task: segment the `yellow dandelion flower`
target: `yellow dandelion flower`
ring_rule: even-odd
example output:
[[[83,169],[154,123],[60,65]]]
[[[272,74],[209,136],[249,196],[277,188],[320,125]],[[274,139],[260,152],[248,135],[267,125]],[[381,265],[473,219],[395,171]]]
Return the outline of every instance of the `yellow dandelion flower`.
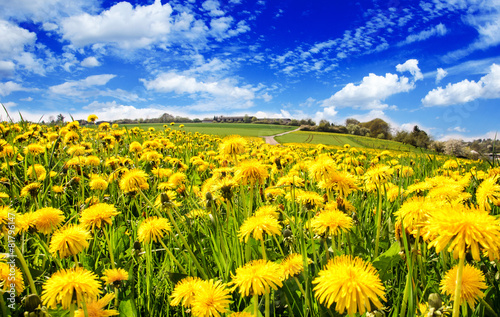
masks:
[[[57,194],[60,194],[64,192],[64,188],[63,186],[55,185],[53,186],[52,187],[52,191]]]
[[[230,135],[232,136],[225,137],[219,147],[220,153],[232,156],[237,155],[244,153],[247,145],[247,141],[242,137],[238,135]]]
[[[277,206],[269,205],[264,205],[260,207],[255,211],[255,216],[264,216],[268,215],[277,219],[279,219],[280,214],[279,213],[277,210]]]
[[[436,209],[436,205],[432,201],[428,200],[423,197],[412,197],[412,198],[404,202],[399,209],[399,210],[394,213],[397,223],[402,223],[407,231],[411,232],[423,227],[433,211]]]
[[[494,216],[489,214],[485,211],[470,209],[461,205],[453,206],[446,205],[433,212],[429,218],[425,228],[425,238],[430,240],[428,248],[435,247],[437,253],[446,248],[448,252],[452,252],[455,259],[460,258],[464,258],[467,250],[470,249],[473,257],[476,261],[480,261],[480,248],[487,250],[488,255],[491,260],[500,258],[500,221]]]
[[[64,214],[60,209],[50,207],[46,207],[37,210],[33,213],[34,225],[39,232],[43,234],[49,234],[60,226],[65,219]]]
[[[284,280],[299,274],[304,270],[304,260],[302,255],[294,253],[289,255],[283,260],[281,264],[283,273]],[[312,263],[311,259],[306,259],[308,264]]]
[[[110,225],[112,224],[112,217],[121,213],[116,210],[115,205],[103,203],[98,203],[88,207],[81,212],[80,221],[87,229],[91,229],[100,228],[106,223]]]
[[[30,154],[34,155],[35,156],[45,153],[46,149],[46,147],[36,143],[32,144],[30,144],[25,147],[24,152],[25,155]]]
[[[85,161],[85,165],[90,166],[99,166],[101,162],[99,157],[92,155],[88,155],[90,156],[87,156]]]
[[[276,218],[272,216],[268,215],[262,215],[260,216],[252,216],[246,219],[240,228],[238,235],[240,241],[248,242],[250,235],[255,239],[262,241],[264,238],[264,234],[275,235],[281,235],[281,226]]]
[[[120,315],[118,311],[113,309],[109,310],[104,308],[115,298],[115,294],[107,294],[99,300],[93,300],[86,303],[86,308],[88,317],[104,317]],[[78,309],[75,313],[75,317],[85,317],[85,313],[83,309]]]
[[[185,182],[187,178],[186,174],[180,172],[176,172],[169,177],[168,182],[171,186],[173,188],[175,188],[179,186]]]
[[[15,266],[13,268],[10,264],[0,261],[0,290],[4,292],[9,292],[11,288],[11,284],[14,284],[14,288],[17,295],[19,295],[25,290],[23,275],[21,270]],[[12,268],[16,271],[12,272],[11,271]]]
[[[276,187],[289,186],[299,187],[303,187],[304,185],[304,180],[301,178],[295,175],[287,175],[278,179],[277,184],[276,182]]]
[[[95,123],[98,118],[97,115],[93,114],[89,115],[87,118],[87,122],[91,123]]]
[[[35,223],[36,219],[34,216],[34,212],[29,212],[22,214],[18,214],[16,218],[17,223],[16,226],[16,230],[19,230],[19,232],[28,232],[30,229],[35,228]]]
[[[318,183],[318,187],[324,189],[329,190],[333,190],[338,192],[339,196],[346,198],[350,193],[359,189],[357,185],[356,186],[357,181],[354,175],[350,174],[349,172],[341,171],[336,171],[338,172],[331,173],[327,175]]]
[[[34,164],[28,168],[27,173],[30,178],[33,178],[39,181],[43,181],[46,177],[46,170],[42,165],[38,164]]]
[[[499,175],[495,175],[497,176],[486,178],[478,187],[476,191],[476,198],[478,205],[482,208],[486,210],[491,210],[491,203],[496,205],[500,205],[500,185],[496,183],[500,177]]]
[[[150,243],[150,241],[156,242],[160,239],[162,239],[165,234],[171,232],[172,230],[170,222],[165,218],[160,218],[155,216],[146,219],[139,225],[138,232],[138,240],[141,242]]]
[[[88,247],[89,243],[87,240],[91,239],[90,234],[83,226],[77,225],[69,225],[62,228],[55,232],[52,237],[50,243],[49,250],[52,254],[56,255],[58,254],[60,258],[63,258],[77,254],[84,249]]]
[[[295,199],[298,203],[303,205],[309,210],[322,206],[324,200],[322,196],[316,192],[310,191],[297,190],[295,193]],[[287,196],[287,197],[291,197],[290,192]]]
[[[238,288],[241,295],[245,296],[262,295],[270,292],[271,289],[277,290],[282,284],[281,278],[283,274],[281,266],[279,264],[269,261],[261,259],[262,260],[255,260],[248,263],[243,266],[236,269],[235,275],[231,274],[232,279],[231,284]]]
[[[147,173],[139,169],[134,169],[125,172],[121,177],[119,184],[120,189],[126,193],[132,192],[136,192],[140,190],[145,190],[149,188],[147,180],[148,176]]]
[[[104,277],[103,275],[102,279],[105,283],[106,284],[112,284],[116,286],[120,286],[121,282],[126,281],[130,278],[128,272],[121,268],[116,268],[118,269],[106,269],[103,273]]]
[[[315,216],[311,220],[311,225],[313,232],[321,236],[336,235],[342,231],[346,231],[352,228],[353,222],[352,218],[348,216],[343,212],[339,210],[334,209],[330,209],[322,212]]]
[[[237,181],[241,181],[244,185],[249,184],[253,185],[257,183],[259,184],[263,184],[269,175],[267,167],[260,161],[256,160],[246,160],[248,161],[243,161],[236,167],[235,178]]]
[[[329,175],[337,172],[336,168],[336,164],[334,160],[329,156],[322,154],[309,166],[309,173],[313,179],[318,182]]]
[[[191,303],[192,309],[192,315],[195,317],[218,317],[228,311],[228,307],[230,303],[231,291],[225,287],[227,286],[219,281],[215,281],[212,279],[208,281],[203,281],[199,283],[199,287]]]
[[[199,287],[203,280],[197,277],[186,277],[179,281],[175,286],[173,291],[171,295],[171,299],[170,306],[177,306],[180,304],[186,308],[190,308],[195,295],[198,291],[200,287]]]
[[[230,313],[229,317],[254,317],[253,313],[245,312],[235,312],[231,314]]]
[[[462,276],[462,283],[460,297],[460,303],[467,301],[468,305],[473,309],[477,300],[485,295],[481,290],[487,288],[484,275],[480,270],[468,264],[464,266]],[[446,273],[440,284],[440,288],[442,292],[454,298],[456,285],[458,266],[456,265]]]
[[[35,183],[31,183],[23,187],[21,191],[21,195],[22,197],[26,197],[29,195],[32,197],[36,197],[41,187],[41,184],[37,182],[33,182]]]
[[[341,314],[347,311],[350,316],[358,312],[362,314],[375,308],[380,308],[383,306],[379,299],[385,300],[385,289],[375,269],[371,263],[363,261],[361,258],[343,255],[334,258],[328,262],[324,269],[320,271],[312,283],[316,285],[313,290],[318,301],[323,304],[328,308],[335,302],[336,304],[335,310]]]
[[[63,309],[69,309],[72,302],[76,299],[77,303],[89,302],[97,299],[101,292],[98,278],[96,274],[81,267],[78,267],[70,269],[63,269],[53,274],[43,285],[42,298],[43,305],[45,305],[51,308],[56,308],[60,303]]]
[[[380,185],[388,182],[394,172],[394,169],[389,166],[385,165],[379,165],[373,167],[369,169],[365,172],[364,177],[367,183],[375,184],[376,185]]]
[[[153,175],[159,178],[166,178],[172,175],[172,170],[167,168],[153,168],[151,171]]]
[[[100,177],[95,177],[90,180],[89,185],[90,189],[95,190],[102,190],[100,191],[106,190],[108,186],[108,182],[104,179]]]
[[[74,131],[68,131],[64,136],[64,143],[68,144],[77,142],[78,141],[80,137],[78,133]]]

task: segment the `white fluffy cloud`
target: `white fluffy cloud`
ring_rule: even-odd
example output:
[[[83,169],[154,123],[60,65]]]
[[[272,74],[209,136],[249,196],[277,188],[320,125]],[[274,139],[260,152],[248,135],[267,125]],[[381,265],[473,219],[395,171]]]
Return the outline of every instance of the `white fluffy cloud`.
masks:
[[[69,81],[59,85],[52,86],[48,89],[53,93],[68,96],[79,96],[83,95],[85,91],[92,87],[97,86],[102,86],[107,84],[110,80],[116,76],[112,74],[103,74],[101,75],[94,75],[78,81]]]
[[[0,61],[0,77],[8,77],[13,75],[15,68],[15,64],[11,61]]]
[[[436,83],[439,83],[442,79],[448,75],[448,72],[445,70],[441,68],[438,68],[436,72]]]
[[[379,76],[372,73],[362,79],[364,80],[358,85],[351,83],[347,84],[344,88],[322,102],[322,106],[327,107],[335,106],[336,107],[350,107],[364,109],[379,109],[386,108],[389,107],[381,102],[381,101],[394,94],[403,92],[407,92],[414,88],[414,83],[409,81],[407,77],[402,76],[400,77],[396,74],[392,74],[388,73],[384,76]]]
[[[86,57],[81,63],[82,66],[85,67],[96,67],[101,65],[99,61],[94,57]]]
[[[205,93],[217,97],[227,97],[233,99],[240,99],[249,100],[254,99],[255,96],[253,91],[249,89],[237,87],[226,81],[218,82],[202,82],[193,77],[189,77],[170,72],[171,73],[162,73],[154,79],[149,81],[142,79],[141,81],[145,84],[146,89],[161,92],[174,92],[178,94],[190,94]]]
[[[75,46],[80,47],[97,43],[109,44],[113,44],[125,49],[146,47],[155,42],[164,40],[170,31],[172,7],[167,3],[162,5],[161,0],[156,0],[153,4],[149,5],[132,7],[131,3],[125,2],[120,2],[98,15],[93,15],[85,13],[63,19],[61,23],[63,38],[70,41]]]
[[[2,96],[6,96],[15,91],[27,91],[30,89],[26,88],[25,88],[21,85],[17,83],[10,81],[4,83],[0,83],[0,95]]]
[[[0,59],[10,59],[23,53],[26,46],[31,46],[35,44],[36,38],[36,34],[25,29],[12,24],[9,22],[0,19],[0,36],[1,40],[0,51]]]
[[[491,99],[500,98],[500,66],[492,63],[489,73],[481,78],[478,82],[470,81],[466,79],[460,82],[452,84],[448,84],[445,88],[439,87],[429,92],[422,100],[422,104],[425,106],[447,106],[457,104],[466,103],[480,98]]]
[[[396,65],[396,69],[397,71],[402,73],[406,71],[410,72],[414,77],[415,81],[423,79],[423,75],[420,70],[418,66],[418,60],[414,59],[410,59],[405,62],[405,63]]]

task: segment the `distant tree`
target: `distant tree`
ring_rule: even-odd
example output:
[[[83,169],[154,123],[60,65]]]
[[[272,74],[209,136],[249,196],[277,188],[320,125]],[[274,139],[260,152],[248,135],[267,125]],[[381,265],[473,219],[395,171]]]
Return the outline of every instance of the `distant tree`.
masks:
[[[359,125],[355,124],[350,124],[346,126],[347,129],[349,134],[357,135],[361,135],[361,127]]]
[[[373,136],[377,136],[378,137],[382,132],[383,136],[382,139],[389,139],[391,135],[390,132],[390,127],[388,123],[383,120],[379,118],[372,119],[374,120],[358,124],[362,127],[368,128],[370,130],[370,134]]]
[[[351,118],[347,118],[345,122],[345,125],[346,127],[351,124],[358,125],[360,124],[360,121],[356,120],[358,119]]]
[[[430,149],[439,153],[443,153],[445,148],[445,142],[439,141],[432,141],[429,146],[429,150]]]
[[[323,119],[323,120],[320,121],[318,126],[316,131],[327,132],[331,129],[330,128],[331,125],[329,121]]]
[[[64,122],[65,117],[61,114],[60,113],[57,117],[56,122],[56,124],[63,124]]]
[[[451,139],[445,142],[444,150],[444,153],[448,155],[460,156],[464,156],[464,141],[455,139]]]

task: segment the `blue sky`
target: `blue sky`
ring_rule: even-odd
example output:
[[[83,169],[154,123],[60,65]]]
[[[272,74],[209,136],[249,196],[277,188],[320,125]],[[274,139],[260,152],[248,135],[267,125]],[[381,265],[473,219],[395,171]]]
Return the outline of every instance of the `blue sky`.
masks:
[[[176,1],[22,0],[14,1],[0,0],[0,99],[13,119],[18,119],[20,114],[31,121],[49,120],[61,113],[67,118],[84,119],[90,114],[96,114],[100,120],[127,118],[154,118],[164,113],[201,119],[218,115],[254,115],[258,117],[310,118],[318,122],[322,119],[342,125],[350,116],[364,122],[377,117],[388,121],[394,130],[411,129],[417,125],[439,140],[453,138],[469,139],[494,137],[500,126],[500,0],[342,1],[319,0],[311,1],[290,1],[198,0]],[[1,110],[1,120],[7,120],[7,115]]]

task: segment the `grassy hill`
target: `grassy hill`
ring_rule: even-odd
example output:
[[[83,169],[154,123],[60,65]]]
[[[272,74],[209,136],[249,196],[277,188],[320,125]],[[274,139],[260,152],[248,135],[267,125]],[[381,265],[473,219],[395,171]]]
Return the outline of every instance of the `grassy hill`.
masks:
[[[347,134],[340,134],[323,132],[301,131],[286,134],[275,138],[280,144],[294,143],[319,144],[337,146],[342,146],[348,143],[351,147],[403,151],[421,151],[421,149],[394,141]],[[237,134],[246,137],[260,137],[274,135],[296,129],[298,127],[280,125],[231,123],[184,123],[182,128],[178,122],[174,125],[159,123],[157,124],[140,124],[120,125],[128,128],[139,127],[145,130],[149,128],[153,128],[157,130],[165,129],[165,126],[172,129],[178,130],[180,129],[189,132],[198,132],[203,134],[216,135],[222,137],[229,135]]]

